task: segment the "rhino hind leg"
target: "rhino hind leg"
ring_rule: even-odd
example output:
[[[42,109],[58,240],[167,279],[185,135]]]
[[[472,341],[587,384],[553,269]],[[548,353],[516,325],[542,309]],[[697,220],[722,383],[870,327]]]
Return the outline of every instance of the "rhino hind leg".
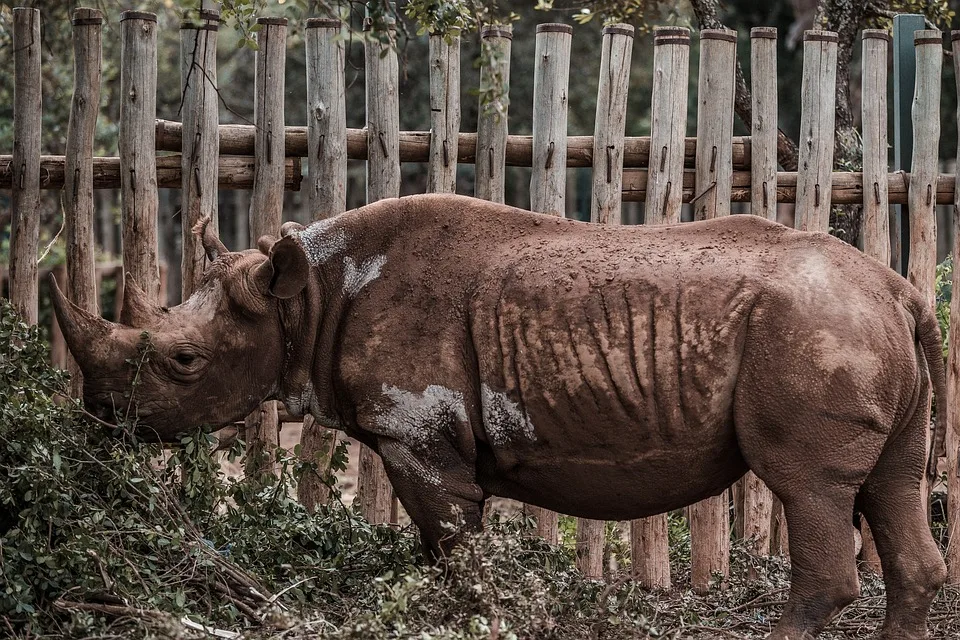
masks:
[[[891,428],[882,426],[887,418],[874,414],[855,389],[819,386],[811,375],[800,375],[794,371],[773,372],[746,354],[735,394],[734,422],[741,451],[750,468],[782,500],[787,520],[792,571],[790,596],[779,621],[769,638],[775,640],[793,640],[816,637],[833,618],[860,594],[851,521],[856,495],[879,459]]]
[[[792,575],[790,596],[778,624],[768,638],[778,640],[790,640],[816,637],[839,612],[859,596],[859,582],[856,567],[854,538],[851,532],[850,521],[854,500],[854,490],[827,491],[827,485],[821,485],[822,494],[792,495],[782,499],[787,520]]]
[[[920,487],[925,466],[927,414],[922,408],[916,410],[909,426],[889,444],[861,490],[857,501],[873,531],[882,565],[888,603],[884,625],[878,637],[883,639],[916,640],[927,638],[926,619],[931,602],[946,579],[946,567],[928,528],[926,510]]]
[[[398,440],[382,438],[379,443],[379,450],[388,476],[398,498],[413,521],[419,529],[424,547],[431,559],[439,561],[467,536],[481,531],[485,496],[476,481],[474,468],[461,459],[449,443],[438,441],[428,449],[414,448]]]

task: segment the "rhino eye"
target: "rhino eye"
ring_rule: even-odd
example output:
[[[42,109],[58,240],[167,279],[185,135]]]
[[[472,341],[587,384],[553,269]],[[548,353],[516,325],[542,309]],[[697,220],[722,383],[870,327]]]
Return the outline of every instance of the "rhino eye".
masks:
[[[188,366],[194,363],[196,357],[193,353],[187,352],[179,352],[175,357],[176,362],[184,366]]]

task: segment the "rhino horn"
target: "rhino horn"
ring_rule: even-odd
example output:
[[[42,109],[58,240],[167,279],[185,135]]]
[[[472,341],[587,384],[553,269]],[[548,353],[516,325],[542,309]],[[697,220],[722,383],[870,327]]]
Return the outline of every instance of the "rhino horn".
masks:
[[[124,283],[123,302],[120,317],[120,323],[127,326],[139,328],[146,328],[160,318],[160,308],[153,304],[147,295],[140,287],[132,275],[128,271],[125,275]]]
[[[200,219],[193,227],[193,233],[200,237],[201,242],[208,260],[212,262],[222,255],[229,253],[229,251],[219,238],[213,225],[211,224],[212,216],[208,215]]]
[[[87,370],[94,361],[98,349],[102,349],[105,340],[117,326],[95,314],[85,311],[66,298],[59,287],[55,276],[51,273],[50,280],[53,306],[60,329],[71,352],[82,370]]]

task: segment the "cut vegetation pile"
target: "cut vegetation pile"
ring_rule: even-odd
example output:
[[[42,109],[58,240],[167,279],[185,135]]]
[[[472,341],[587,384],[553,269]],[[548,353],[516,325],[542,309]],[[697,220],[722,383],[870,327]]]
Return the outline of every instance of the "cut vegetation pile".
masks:
[[[65,374],[49,367],[47,351],[34,329],[25,327],[5,301],[0,309],[0,563],[0,635],[19,637],[231,637],[422,638],[510,638],[763,637],[787,596],[788,564],[775,558],[759,566],[760,581],[745,581],[750,556],[735,546],[733,574],[726,588],[701,598],[682,588],[666,594],[649,593],[616,572],[607,583],[586,580],[576,571],[570,547],[551,549],[531,535],[528,521],[494,521],[485,533],[458,550],[443,571],[423,565],[413,531],[371,526],[338,502],[310,515],[290,496],[301,467],[286,459],[279,482],[228,481],[219,475],[208,437],[196,433],[165,457],[157,446],[136,443],[125,428],[111,430],[65,398]],[[868,637],[883,619],[882,583],[865,576],[863,598],[845,612],[826,637]],[[930,622],[934,638],[960,637],[960,594],[947,590],[939,595]],[[671,519],[674,568],[681,586],[685,578],[688,538],[681,519]]]

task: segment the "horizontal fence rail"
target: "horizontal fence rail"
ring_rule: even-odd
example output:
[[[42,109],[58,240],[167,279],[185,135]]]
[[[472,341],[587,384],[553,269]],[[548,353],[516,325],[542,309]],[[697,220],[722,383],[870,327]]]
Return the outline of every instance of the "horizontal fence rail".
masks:
[[[254,151],[255,127],[251,125],[221,124],[219,128],[220,153],[226,155],[252,155]],[[431,133],[427,131],[400,131],[399,162],[429,162]],[[506,166],[531,167],[533,153],[533,135],[508,135],[506,140],[505,161]],[[566,167],[571,168],[593,167],[594,136],[567,136],[567,152]],[[650,154],[650,136],[624,138],[623,166],[627,168],[647,167]],[[178,121],[157,120],[156,136],[157,150],[180,152],[182,143],[182,125]],[[308,157],[308,127],[288,126],[285,130],[285,152],[288,157]],[[367,160],[367,129],[347,128],[347,157],[352,160]],[[474,164],[476,160],[477,134],[460,132],[458,139],[456,159],[458,163]],[[750,169],[750,136],[737,136],[732,139],[732,161],[735,169]],[[693,168],[696,154],[696,137],[686,137],[684,149],[684,165]]]
[[[222,189],[252,189],[255,172],[255,158],[251,156],[239,156],[221,155],[219,159],[218,186]],[[120,189],[121,178],[120,159],[116,157],[94,157],[93,162],[93,188],[98,189]],[[66,160],[64,156],[42,155],[40,159],[40,176],[39,183],[41,189],[60,189],[64,188]],[[180,155],[158,156],[156,163],[157,186],[161,188],[180,189],[182,172]],[[287,157],[284,164],[284,190],[299,191],[302,179],[300,157]],[[0,189],[12,187],[12,156],[0,154]]]

